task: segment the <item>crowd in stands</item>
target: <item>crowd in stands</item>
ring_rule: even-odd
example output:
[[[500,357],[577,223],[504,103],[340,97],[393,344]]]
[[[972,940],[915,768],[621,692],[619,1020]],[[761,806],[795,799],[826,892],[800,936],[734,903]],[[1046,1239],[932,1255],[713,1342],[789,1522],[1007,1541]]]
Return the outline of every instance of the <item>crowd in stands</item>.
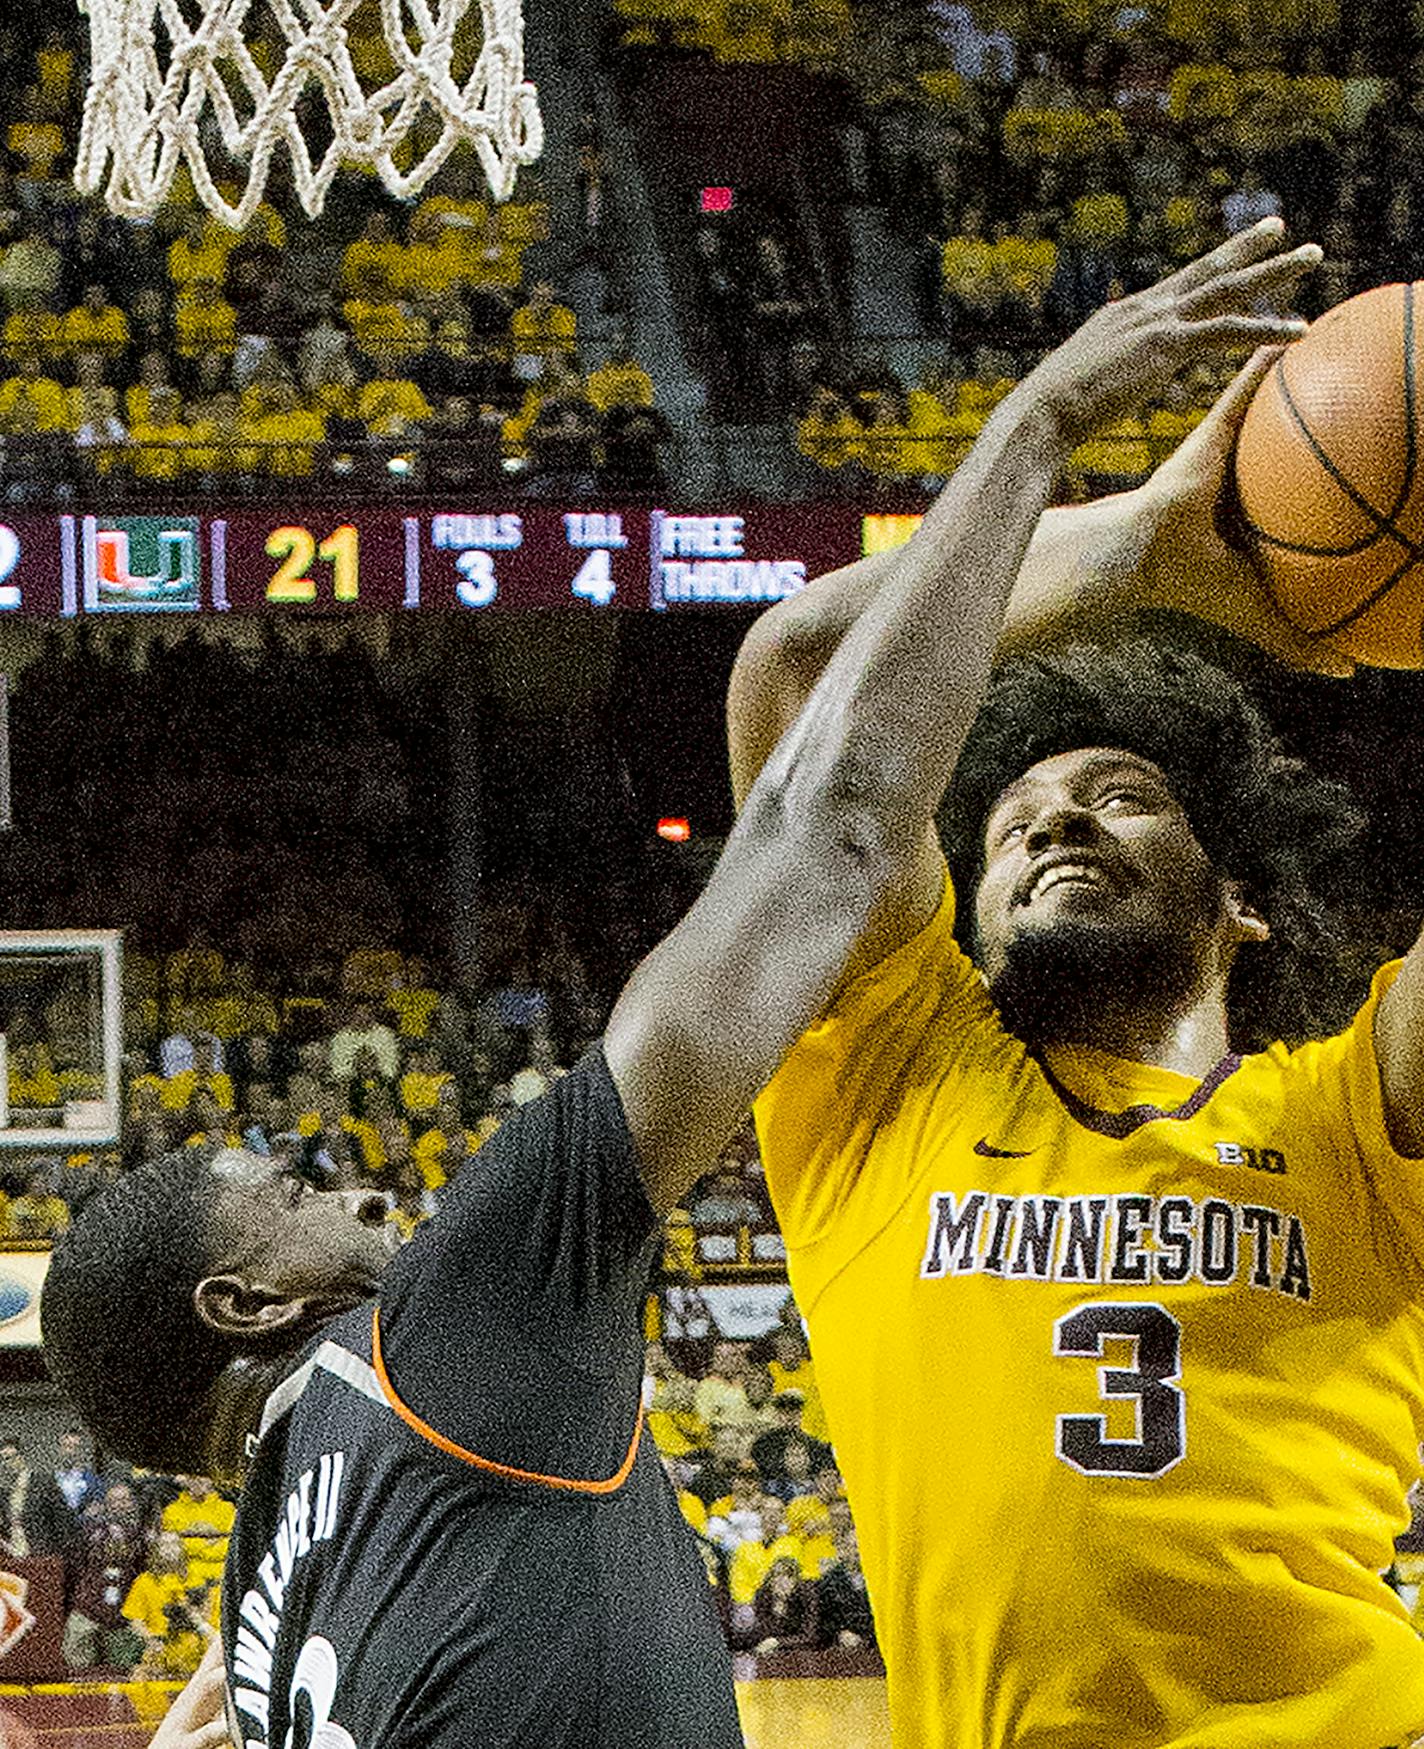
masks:
[[[1008,0],[892,0],[853,6],[818,0],[752,7],[725,0],[618,0],[623,54],[697,53],[717,62],[782,62],[833,75],[854,95],[845,177],[851,199],[878,204],[921,267],[905,336],[939,336],[945,348],[916,380],[843,343],[791,224],[774,235],[740,233],[735,215],[704,214],[692,245],[703,321],[710,334],[746,336],[720,355],[749,379],[734,401],[794,422],[798,452],[813,466],[809,487],[871,499],[936,491],[964,455],[995,404],[1037,358],[1109,298],[1143,287],[1260,218],[1281,213],[1297,233],[1324,241],[1330,260],[1306,295],[1308,315],[1376,282],[1415,277],[1420,259],[1424,69],[1419,16],[1363,6],[1343,12],[1333,0],[1143,0],[1053,0],[1034,8]],[[1123,421],[1073,458],[1067,492],[1079,497],[1138,483],[1201,415],[1220,383],[1200,372],[1161,403]]]
[[[151,225],[114,220],[98,200],[81,200],[70,181],[82,103],[79,19],[43,33],[4,26],[3,63],[30,76],[0,143],[0,501],[22,502],[101,482],[110,497],[215,488],[228,495],[338,486],[437,490],[519,483],[552,492],[651,491],[660,485],[661,452],[669,434],[649,377],[619,338],[592,370],[580,359],[576,315],[525,263],[551,237],[551,215],[535,174],[524,177],[519,200],[497,207],[484,198],[472,149],[454,154],[417,205],[388,201],[372,179],[347,175],[322,227],[286,222],[278,169],[270,197],[240,235],[207,215],[185,179]],[[373,4],[352,28],[380,46]]]
[[[805,215],[705,212],[689,233],[695,320],[726,367],[712,384],[712,415],[787,426],[813,491],[922,496],[947,478],[998,399],[1043,350],[1110,296],[1142,286],[1254,219],[1277,212],[1330,251],[1308,314],[1372,283],[1417,272],[1424,193],[1424,57],[1413,13],[1372,34],[1370,4],[1343,15],[1336,0],[1056,0],[1034,7],[1003,0],[612,0],[612,54],[793,67],[848,96],[843,178],[850,198],[877,203],[921,265],[917,308],[906,311],[906,332],[941,342],[933,365],[914,380],[844,344],[843,292],[814,268]],[[323,224],[289,223],[279,158],[270,198],[241,237],[210,219],[182,186],[151,226],[135,227],[76,197],[69,179],[81,105],[78,25],[6,25],[6,64],[25,69],[0,166],[0,491],[12,501],[102,479],[107,491],[143,495],[208,484],[232,493],[363,486],[379,491],[502,486],[554,493],[662,491],[670,431],[652,378],[621,338],[589,369],[572,307],[527,262],[557,233],[563,260],[609,260],[609,179],[596,117],[579,123],[576,211],[551,211],[535,171],[505,208],[484,199],[473,155],[456,153],[417,204],[386,201],[370,178],[343,176]],[[1138,480],[1189,427],[1217,385],[1199,376],[1075,457],[1069,489],[1083,495]],[[370,71],[382,52],[369,0],[353,30]]]
[[[54,1557],[62,1563],[64,1615],[62,1650],[69,1672],[85,1676],[106,1672],[159,1680],[183,1680],[193,1672],[217,1630],[222,1572],[235,1506],[204,1477],[169,1477],[146,1471],[97,1472],[90,1440],[82,1427],[68,1428],[46,1454],[29,1453],[15,1433],[0,1437],[0,1549],[11,1557]]]
[[[334,993],[269,988],[211,947],[194,946],[160,960],[128,955],[124,1138],[117,1150],[78,1149],[23,1168],[24,1192],[8,1202],[8,1233],[30,1239],[54,1238],[123,1172],[176,1151],[240,1146],[285,1158],[319,1187],[379,1186],[403,1241],[439,1214],[450,1184],[479,1168],[479,1152],[511,1112],[546,1091],[597,1029],[602,1016],[574,966],[562,978],[494,986],[469,1005],[439,987],[426,963],[386,948],[363,948],[346,955]],[[785,1293],[784,1259],[749,1123],[668,1226],[661,1293],[648,1302],[647,1423],[703,1552],[732,1647],[754,1661],[779,1653],[874,1647],[854,1534],[798,1314],[788,1295],[778,1324],[757,1344],[718,1340],[710,1318],[697,1327],[685,1301],[720,1265],[758,1261],[772,1293]],[[49,1469],[12,1440],[0,1446],[0,1538],[14,1555],[53,1553],[64,1558],[68,1615],[63,1654],[71,1668],[138,1669],[143,1676],[181,1675],[195,1667],[213,1627],[230,1505],[202,1479],[91,1471],[83,1430],[67,1432]],[[73,1080],[56,1015],[17,1002],[9,1014],[11,1123],[44,1122]],[[663,1311],[669,1292],[682,1296],[674,1319]]]

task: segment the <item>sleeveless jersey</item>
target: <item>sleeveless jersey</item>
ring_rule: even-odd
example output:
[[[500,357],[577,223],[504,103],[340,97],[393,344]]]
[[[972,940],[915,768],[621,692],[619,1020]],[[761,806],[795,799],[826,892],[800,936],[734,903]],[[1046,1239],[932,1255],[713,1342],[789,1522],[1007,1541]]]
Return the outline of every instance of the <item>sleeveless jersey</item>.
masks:
[[[1351,1029],[1330,1041],[1224,1060],[1202,1081],[1076,1048],[1034,1055],[1002,1028],[980,975],[955,944],[951,893],[920,935],[852,985],[791,1053],[757,1107],[764,1158],[856,1523],[887,1670],[896,1742],[937,1749],[1380,1749],[1424,1730],[1424,1648],[1379,1572],[1388,1565],[1424,1434],[1424,1163],[1398,1157],[1388,1142],[1372,1040],[1375,1006],[1398,967],[1386,967]]]
[[[233,1533],[222,1606],[229,1683],[243,1749],[667,1749],[739,1749],[740,1737],[727,1653],[701,1561],[641,1418],[642,1310],[656,1230],[615,1088],[597,1049],[541,1100],[522,1109],[462,1172],[441,1212],[393,1262],[376,1300],[331,1322],[267,1403]]]

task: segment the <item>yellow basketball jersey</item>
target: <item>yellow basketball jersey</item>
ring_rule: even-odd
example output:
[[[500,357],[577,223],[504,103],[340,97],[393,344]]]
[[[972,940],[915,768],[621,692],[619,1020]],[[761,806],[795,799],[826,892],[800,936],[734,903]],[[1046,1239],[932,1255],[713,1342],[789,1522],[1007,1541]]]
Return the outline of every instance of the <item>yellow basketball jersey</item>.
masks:
[[[1396,1155],[1387,1140],[1371,1036],[1376,1002],[1398,968],[1386,967],[1351,1030],[1326,1042],[1224,1060],[1203,1082],[1079,1049],[1032,1054],[1000,1026],[979,974],[954,943],[952,892],[927,930],[857,982],[798,1044],[757,1106],[763,1154],[855,1519],[888,1671],[896,1744],[919,1749],[1378,1749],[1424,1730],[1424,1647],[1380,1572],[1389,1562],[1424,1430],[1424,1166]]]

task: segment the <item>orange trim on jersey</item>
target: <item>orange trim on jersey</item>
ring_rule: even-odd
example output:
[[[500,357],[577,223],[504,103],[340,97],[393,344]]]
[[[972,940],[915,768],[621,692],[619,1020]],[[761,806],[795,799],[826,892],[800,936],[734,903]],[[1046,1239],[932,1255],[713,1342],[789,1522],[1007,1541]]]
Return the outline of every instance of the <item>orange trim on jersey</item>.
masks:
[[[597,1495],[611,1494],[621,1487],[631,1472],[644,1423],[644,1406],[640,1398],[634,1433],[625,1459],[616,1473],[604,1480],[583,1480],[549,1476],[502,1464],[482,1457],[445,1437],[423,1420],[400,1398],[385,1368],[380,1344],[379,1305],[373,1308],[372,1337],[372,1364],[381,1388],[393,1410],[414,1431],[448,1455],[503,1478],[533,1483],[551,1488]]]

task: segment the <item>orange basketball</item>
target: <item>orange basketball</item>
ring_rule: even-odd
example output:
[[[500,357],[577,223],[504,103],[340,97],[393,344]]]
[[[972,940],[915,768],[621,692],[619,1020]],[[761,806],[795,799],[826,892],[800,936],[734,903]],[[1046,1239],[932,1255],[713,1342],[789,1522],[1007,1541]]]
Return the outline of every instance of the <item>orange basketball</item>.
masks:
[[[1326,313],[1282,356],[1254,396],[1241,432],[1236,460],[1237,488],[1254,554],[1278,604],[1296,626],[1369,665],[1411,669],[1424,667],[1424,399],[1419,352],[1424,346],[1424,282],[1383,286],[1350,299]]]

